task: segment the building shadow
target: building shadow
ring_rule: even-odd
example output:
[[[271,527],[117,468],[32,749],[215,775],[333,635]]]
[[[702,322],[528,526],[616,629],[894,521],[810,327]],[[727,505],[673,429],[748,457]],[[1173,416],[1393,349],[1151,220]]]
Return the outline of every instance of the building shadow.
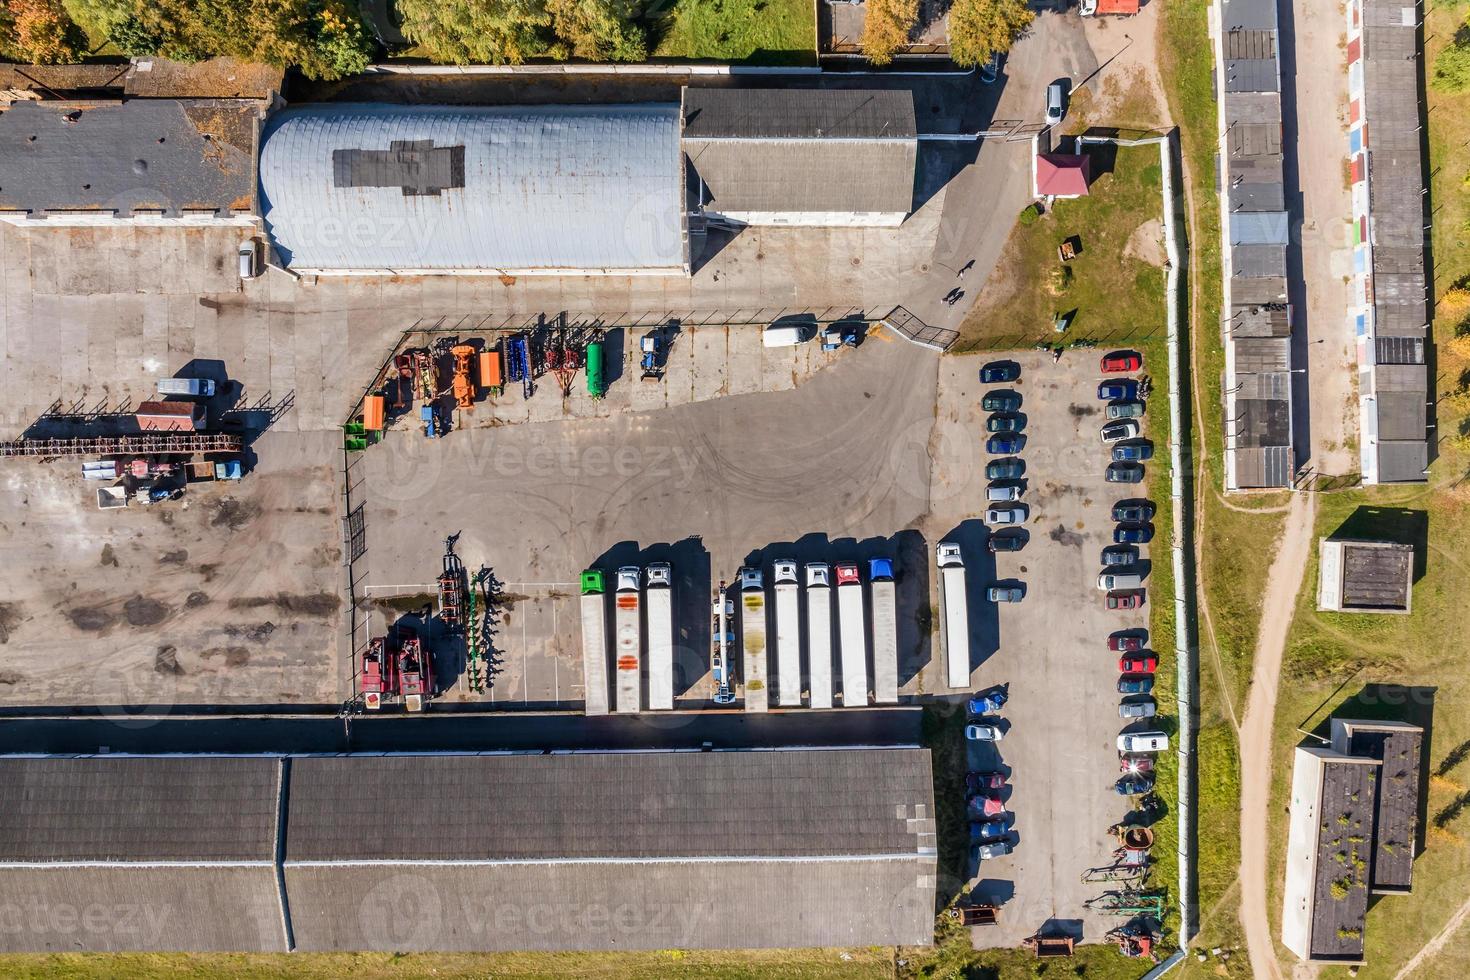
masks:
[[[1355,540],[1382,541],[1411,546],[1413,550],[1413,582],[1421,580],[1427,569],[1429,520],[1427,511],[1404,508],[1360,506],[1329,536],[1335,540]]]

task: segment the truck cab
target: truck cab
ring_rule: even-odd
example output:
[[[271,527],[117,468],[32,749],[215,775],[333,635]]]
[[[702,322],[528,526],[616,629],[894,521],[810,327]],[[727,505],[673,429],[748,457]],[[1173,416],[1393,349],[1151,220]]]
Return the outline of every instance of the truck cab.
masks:
[[[939,567],[963,566],[961,551],[959,545],[952,542],[940,542],[936,547],[936,560]]]
[[[778,585],[783,584],[798,584],[797,564],[794,560],[784,559],[773,562],[774,583]]]
[[[830,587],[830,568],[826,563],[810,563],[805,566],[806,576],[806,584],[808,588]]]
[[[640,570],[637,566],[622,566],[617,571],[617,591],[621,592],[630,591],[636,592],[639,588]]]
[[[672,581],[671,566],[667,563],[656,563],[648,566],[645,570],[645,583],[648,588],[661,587],[667,588],[671,587]]]
[[[870,580],[874,582],[892,581],[894,577],[891,559],[880,557],[869,560]]]
[[[743,567],[739,573],[740,588],[741,592],[759,591],[763,589],[763,577],[759,568]]]
[[[605,582],[604,573],[598,569],[590,569],[582,572],[580,577],[581,595],[599,595],[605,592]]]
[[[837,586],[860,584],[860,575],[858,567],[855,563],[840,563],[835,567]]]

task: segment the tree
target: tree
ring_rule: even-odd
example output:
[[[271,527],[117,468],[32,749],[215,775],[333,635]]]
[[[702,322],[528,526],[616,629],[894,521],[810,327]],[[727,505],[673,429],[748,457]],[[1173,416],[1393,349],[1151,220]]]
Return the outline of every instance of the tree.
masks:
[[[643,61],[647,56],[647,35],[637,21],[640,10],[638,0],[548,0],[547,8],[552,18],[552,31],[568,45],[574,57],[592,61]]]
[[[948,33],[951,59],[960,66],[973,67],[986,63],[994,54],[1006,51],[1034,20],[1034,13],[1026,7],[1024,0],[955,0],[948,16]]]
[[[861,44],[864,56],[870,63],[881,66],[891,63],[896,52],[908,42],[909,36],[918,21],[918,0],[868,0]]]
[[[54,64],[77,61],[85,46],[85,37],[70,17],[59,0],[8,0],[8,22],[6,26],[6,47],[11,48],[22,58],[38,64]]]
[[[1465,23],[1460,26],[1450,44],[1442,50],[1436,58],[1433,66],[1432,83],[1436,88],[1450,92],[1461,92],[1470,89],[1470,14],[1467,14]]]
[[[553,20],[543,0],[398,0],[397,7],[405,36],[417,43],[433,61],[462,64],[474,62],[519,64],[529,58],[549,54],[556,55],[549,29]]]

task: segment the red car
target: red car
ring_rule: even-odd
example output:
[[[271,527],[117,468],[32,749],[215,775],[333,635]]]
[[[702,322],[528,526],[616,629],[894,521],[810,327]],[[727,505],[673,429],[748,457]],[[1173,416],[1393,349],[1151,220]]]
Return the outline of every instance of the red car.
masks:
[[[1154,768],[1154,762],[1152,757],[1144,755],[1132,756],[1124,755],[1120,757],[1120,772],[1126,774],[1138,774],[1152,772]]]
[[[1118,666],[1120,673],[1128,674],[1137,673],[1152,673],[1156,671],[1158,664],[1157,657],[1150,655],[1145,656],[1126,656],[1119,659]]]
[[[1005,776],[999,772],[987,772],[973,771],[966,774],[966,788],[971,793],[983,793],[987,791],[998,791],[1003,789],[1005,785]]]
[[[1142,355],[1132,352],[1114,352],[1103,356],[1101,360],[1101,369],[1103,373],[1126,373],[1140,370],[1142,366]]]
[[[1139,608],[1145,603],[1145,589],[1117,592],[1109,592],[1106,597],[1106,602],[1108,610],[1131,610]]]
[[[1142,650],[1144,643],[1143,638],[1139,636],[1126,634],[1114,634],[1108,638],[1108,648],[1111,652],[1130,653]]]

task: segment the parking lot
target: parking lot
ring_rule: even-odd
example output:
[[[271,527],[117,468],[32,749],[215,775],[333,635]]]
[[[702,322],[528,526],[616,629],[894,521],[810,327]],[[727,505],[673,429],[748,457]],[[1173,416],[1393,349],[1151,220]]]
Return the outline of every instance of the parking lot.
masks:
[[[1147,611],[1109,612],[1097,587],[1101,549],[1112,542],[1111,504],[1134,495],[1133,488],[1104,482],[1108,453],[1099,438],[1103,403],[1096,399],[1099,351],[1068,351],[1057,364],[1045,352],[1015,355],[1023,373],[1015,385],[980,385],[980,357],[945,358],[940,376],[938,418],[949,435],[938,442],[956,453],[937,458],[933,510],[926,523],[932,540],[948,538],[962,544],[967,562],[975,690],[1006,684],[1010,700],[1000,712],[1008,728],[1000,743],[970,742],[970,768],[1008,773],[1005,807],[1013,816],[1013,854],[983,862],[974,885],[974,899],[1006,904],[999,926],[974,930],[977,944],[1011,947],[1047,924],[1094,942],[1119,920],[1086,911],[1082,903],[1104,889],[1079,880],[1086,869],[1110,865],[1116,843],[1105,831],[1131,808],[1112,788],[1118,774],[1118,655],[1105,648],[1111,631],[1144,627]],[[983,458],[966,463],[962,443],[980,444],[985,438],[984,392],[1012,389],[1023,396],[1026,524],[1027,546],[1019,553],[988,556],[978,516],[984,500]],[[984,600],[983,589],[992,582],[1022,584],[1026,597],[1019,603],[994,604]],[[930,690],[943,690],[941,665],[935,660]]]

